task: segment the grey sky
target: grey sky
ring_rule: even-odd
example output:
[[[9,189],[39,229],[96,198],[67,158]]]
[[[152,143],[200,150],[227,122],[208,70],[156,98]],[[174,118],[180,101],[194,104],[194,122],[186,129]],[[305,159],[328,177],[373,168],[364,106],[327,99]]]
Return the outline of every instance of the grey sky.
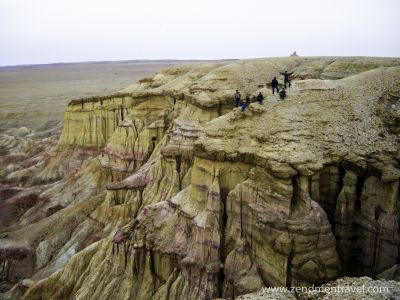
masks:
[[[208,59],[286,56],[295,50],[301,55],[307,56],[328,55],[353,56],[400,56],[399,14],[400,10],[400,1],[396,0],[263,0],[203,0],[199,1],[179,0],[115,0],[109,1],[95,0],[0,0],[0,65],[107,60],[152,59]]]

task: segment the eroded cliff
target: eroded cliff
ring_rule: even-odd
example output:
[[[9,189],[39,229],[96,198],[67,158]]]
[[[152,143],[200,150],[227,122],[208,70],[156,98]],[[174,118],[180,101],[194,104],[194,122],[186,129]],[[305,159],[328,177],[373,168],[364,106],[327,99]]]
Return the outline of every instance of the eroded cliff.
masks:
[[[20,168],[7,176],[7,187],[23,182],[23,189],[35,190],[36,199],[17,214],[10,214],[1,231],[0,267],[2,279],[17,284],[4,296],[27,299],[191,299],[230,298],[259,290],[264,286],[305,286],[324,283],[343,275],[396,277],[399,257],[399,180],[400,60],[364,58],[310,58],[292,57],[182,66],[168,69],[145,79],[115,95],[71,101],[65,114],[64,126],[58,145],[43,150],[43,159],[29,168]],[[271,94],[265,83],[285,69],[293,71],[294,81],[284,102]],[[243,94],[256,95],[260,90],[266,97],[264,104],[253,103],[243,112],[233,108],[232,95],[237,87]],[[6,194],[3,200],[12,210],[21,191]]]

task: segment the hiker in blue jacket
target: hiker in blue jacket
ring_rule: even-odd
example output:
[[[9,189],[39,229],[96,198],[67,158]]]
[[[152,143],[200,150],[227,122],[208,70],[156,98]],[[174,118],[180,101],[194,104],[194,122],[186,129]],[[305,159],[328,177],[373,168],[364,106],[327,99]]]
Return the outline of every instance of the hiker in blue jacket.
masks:
[[[246,102],[242,104],[241,109],[242,112],[244,112],[244,111],[247,107],[248,106],[250,105],[251,100],[249,96],[247,94],[246,98]]]

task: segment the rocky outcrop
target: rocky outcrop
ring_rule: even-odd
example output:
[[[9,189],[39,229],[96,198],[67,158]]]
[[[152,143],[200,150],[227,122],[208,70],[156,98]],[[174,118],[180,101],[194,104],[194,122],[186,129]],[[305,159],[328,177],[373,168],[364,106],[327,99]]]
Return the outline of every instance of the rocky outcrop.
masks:
[[[293,299],[311,300],[314,299],[343,299],[347,300],[362,299],[397,299],[400,295],[399,290],[400,286],[399,282],[380,280],[374,280],[368,277],[344,277],[318,287],[311,287],[309,290],[300,288],[291,290],[292,289],[285,290],[281,288],[264,288],[256,293],[248,294],[239,297],[236,299],[245,300]]]
[[[64,126],[62,134],[60,138],[59,144],[65,146],[81,146],[87,148],[100,148],[106,145],[108,140],[114,132],[120,122],[124,120],[124,116],[128,114],[127,107],[132,106],[132,96],[125,94],[119,94],[109,97],[97,97],[74,100],[70,102],[64,116]]]
[[[400,60],[394,59],[293,57],[174,67],[144,79],[116,95],[71,101],[66,113],[64,128],[58,144],[44,153],[45,161],[32,171],[38,200],[24,212],[13,214],[0,234],[14,242],[26,240],[26,232],[30,233],[26,246],[32,258],[25,273],[7,272],[14,282],[29,277],[33,281],[24,281],[14,291],[24,295],[24,299],[50,298],[55,299],[208,299],[222,297],[229,299],[258,290],[265,286],[307,286],[324,283],[343,275],[396,277],[399,256],[398,247],[400,154],[395,112],[388,117],[386,111],[397,110],[400,78]],[[294,80],[285,102],[280,102],[264,88],[265,82],[285,69],[293,71]],[[253,96],[260,91],[267,96],[263,105],[254,102],[243,112],[233,108],[232,95],[236,88]],[[11,246],[5,246],[3,258],[9,267],[21,264],[10,260]],[[17,203],[18,192],[10,189],[7,203]],[[48,202],[39,207],[40,198]]]

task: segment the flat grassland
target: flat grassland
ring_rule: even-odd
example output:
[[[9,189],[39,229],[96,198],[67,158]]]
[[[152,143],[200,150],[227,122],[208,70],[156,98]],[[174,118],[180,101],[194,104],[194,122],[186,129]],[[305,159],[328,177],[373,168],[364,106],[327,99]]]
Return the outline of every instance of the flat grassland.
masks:
[[[193,63],[192,61],[159,60],[161,61],[134,61],[78,63],[0,67],[0,132],[13,128],[24,126],[34,129],[52,126],[62,123],[64,111],[69,101],[73,99],[90,96],[111,94],[134,83],[139,79],[149,74],[157,72],[163,68],[178,64]]]

